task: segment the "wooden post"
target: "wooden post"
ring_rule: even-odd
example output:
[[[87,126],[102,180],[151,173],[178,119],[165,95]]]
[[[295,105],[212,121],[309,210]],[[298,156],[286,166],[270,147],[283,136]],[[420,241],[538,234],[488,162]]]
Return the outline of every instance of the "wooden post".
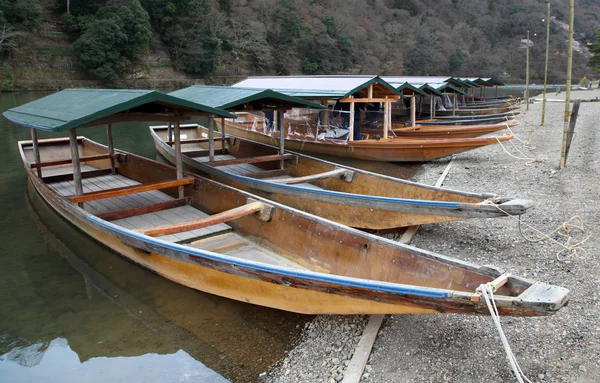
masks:
[[[565,155],[565,166],[567,160],[572,139],[579,110],[581,101],[579,98],[574,101],[572,112],[571,113],[569,125],[567,133],[567,139]]]
[[[214,118],[209,118],[208,124],[209,152],[209,160],[210,162],[214,161]]]
[[[559,165],[559,169],[563,169],[566,164],[567,140],[570,103],[571,78],[572,70],[572,50],[574,19],[574,0],[570,0],[569,20],[568,49],[567,73],[566,86],[566,94],[564,118],[563,138],[560,163]]]
[[[175,154],[176,170],[176,174],[177,180],[183,179],[183,168],[181,148],[180,125],[180,121],[179,119],[175,121],[174,133],[175,135]],[[178,186],[178,198],[184,198],[184,186]]]
[[[525,91],[526,105],[526,109],[528,112],[529,108],[529,41],[530,33],[528,29],[527,33],[526,52],[526,87]]]
[[[223,140],[221,140],[221,146],[222,154],[225,154],[226,145],[225,134],[225,123],[224,118],[221,118],[221,133]]]
[[[390,130],[391,131],[393,126],[392,125],[392,104],[390,101],[388,109],[388,130]]]
[[[462,95],[462,102],[465,107],[466,105],[466,96],[464,95]]]
[[[35,128],[31,128],[31,134],[34,157],[34,160],[36,164],[41,162],[40,154],[39,150],[38,141],[37,131]],[[37,174],[40,179],[42,176],[42,170],[39,166],[37,169]]]
[[[497,84],[495,87],[496,92],[495,93],[495,98],[498,99],[498,88],[499,88]]]
[[[170,121],[168,124],[168,141],[172,142],[173,140],[173,133],[172,124]]]
[[[452,115],[455,116],[456,114],[456,104],[457,100],[456,93],[453,93],[453,106]]]
[[[384,105],[384,113],[383,132],[383,138],[386,139],[388,138],[388,134],[389,116],[389,102],[385,102]]]
[[[71,158],[73,170],[73,178],[75,186],[75,194],[79,196],[83,194],[81,171],[78,146],[76,129],[74,128],[70,130],[69,142],[70,141]],[[79,207],[83,207],[83,203],[78,203]]]
[[[416,98],[414,94],[411,97],[411,126],[414,127],[416,126]]]
[[[547,25],[546,47],[545,66],[544,83],[543,92],[542,113],[541,122],[541,126],[543,126],[545,121],[546,97],[547,85],[548,64],[549,60],[549,49],[550,27],[550,2],[548,2],[547,7],[548,8]]]
[[[353,141],[354,139],[354,121],[355,117],[354,112],[354,102],[350,102],[350,106],[349,123],[349,137],[348,141]],[[350,96],[351,99],[354,96]]]
[[[436,114],[437,97],[433,97],[433,106],[432,110],[433,112],[431,117],[430,115],[431,119],[434,119]]]
[[[107,139],[109,154],[111,155],[110,160],[111,168],[111,172],[114,176],[116,173],[115,161],[114,154],[114,147],[112,131],[112,124],[108,123],[106,127],[107,133]]]
[[[279,154],[282,155],[285,153],[285,133],[284,131],[285,127],[283,121],[284,120],[283,115],[283,111],[277,110],[276,110],[274,114],[276,116],[277,128],[278,132],[279,130]],[[284,160],[280,160],[280,169],[284,169]]]

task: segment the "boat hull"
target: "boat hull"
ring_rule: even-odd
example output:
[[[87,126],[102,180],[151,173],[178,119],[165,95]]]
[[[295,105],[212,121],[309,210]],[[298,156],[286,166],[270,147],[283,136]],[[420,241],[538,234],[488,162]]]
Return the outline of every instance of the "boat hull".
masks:
[[[292,185],[285,185],[226,172],[183,154],[183,161],[187,170],[201,174],[268,199],[350,226],[366,229],[378,230],[475,218],[503,217],[507,214],[523,214],[534,204],[530,201],[501,199],[504,203],[494,207],[494,195],[463,192],[429,186],[345,167],[303,155],[297,155],[295,164],[287,164],[302,176],[344,168],[354,173],[350,183],[338,178],[316,181],[314,184],[323,188],[315,189]],[[277,154],[276,148],[237,138],[228,142],[228,148],[235,152],[270,154]],[[150,127],[150,131],[157,151],[171,163],[175,163],[175,153],[173,148],[164,142],[164,129]],[[194,137],[205,130],[201,128],[183,129],[187,137]]]
[[[354,141],[348,143],[341,141],[335,142],[313,141],[289,139],[285,139],[285,147],[293,151],[317,153],[364,160],[394,162],[424,162],[446,157],[459,153],[494,144],[500,141],[511,139],[512,135],[508,134],[500,137],[451,139],[431,139],[425,140],[401,138],[392,138],[376,140],[374,139]],[[269,136],[256,131],[248,130],[244,127],[231,122],[226,122],[227,133],[249,140],[267,144],[276,145],[279,138]]]
[[[393,127],[394,134],[399,137],[422,138],[469,138],[478,137],[483,135],[492,133],[516,126],[517,124],[508,122],[503,124],[475,125],[418,125],[414,127],[408,127],[398,124],[394,124]]]
[[[453,313],[487,314],[485,303],[472,300],[470,290],[499,276],[498,271],[406,246],[339,225],[277,204],[272,204],[274,211],[270,221],[260,221],[254,216],[247,216],[231,222],[232,227],[260,243],[266,243],[307,268],[289,268],[216,253],[148,236],[96,217],[59,194],[35,174],[32,168],[26,166],[29,177],[36,190],[51,207],[72,224],[96,240],[130,260],[175,282],[195,289],[241,301],[305,314],[416,314]],[[504,315],[550,315],[567,302],[567,290],[547,285],[546,301],[520,299],[535,285],[525,279],[511,278],[510,283],[499,288],[496,298],[499,312]],[[212,214],[244,205],[249,197],[259,198],[215,182],[197,178],[187,191],[197,207]],[[175,169],[134,155],[120,153],[119,174],[144,183],[161,181],[175,176]],[[397,273],[407,276],[413,284],[399,284],[391,281]],[[432,286],[419,287],[426,279]],[[511,295],[502,299],[503,292]]]

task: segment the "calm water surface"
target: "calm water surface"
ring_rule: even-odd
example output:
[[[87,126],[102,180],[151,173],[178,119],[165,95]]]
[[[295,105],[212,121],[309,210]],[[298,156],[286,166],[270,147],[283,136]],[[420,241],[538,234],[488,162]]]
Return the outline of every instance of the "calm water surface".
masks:
[[[297,337],[303,325],[310,317],[250,305],[195,291],[173,283],[129,262],[88,237],[64,221],[45,204],[28,183],[17,148],[17,140],[31,139],[29,130],[15,125],[0,116],[1,141],[0,193],[0,382],[226,382],[220,375],[233,382],[252,382],[273,363],[281,358]],[[155,159],[155,151],[146,124],[129,124],[114,128],[115,147]],[[0,112],[44,96],[47,92],[0,94]],[[105,128],[84,128],[79,133],[99,142],[105,143]],[[41,138],[51,136],[40,132]]]

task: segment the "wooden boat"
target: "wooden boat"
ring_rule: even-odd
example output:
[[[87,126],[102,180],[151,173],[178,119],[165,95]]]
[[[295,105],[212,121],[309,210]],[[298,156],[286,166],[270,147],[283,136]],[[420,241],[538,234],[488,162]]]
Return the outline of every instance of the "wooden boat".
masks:
[[[492,117],[488,118],[468,119],[430,119],[416,120],[416,125],[472,125],[487,124],[505,122],[512,121],[505,117]],[[410,127],[410,120],[405,125]]]
[[[513,138],[512,133],[497,137],[474,138],[414,139],[398,137],[383,139],[376,139],[369,137],[363,140],[351,141],[340,139],[319,138],[320,135],[296,133],[299,135],[291,135],[288,128],[285,140],[285,147],[295,152],[309,152],[376,161],[399,162],[418,162],[429,161],[489,145],[508,140]],[[239,113],[238,116],[243,116],[241,121],[224,120],[229,133],[238,137],[262,143],[269,144],[277,142],[278,132],[267,133],[262,120],[252,120],[257,116]]]
[[[409,127],[399,124],[393,124],[393,131],[396,136],[403,137],[436,138],[450,137],[453,138],[461,138],[476,137],[513,127],[519,124],[515,121],[510,121],[503,123],[480,125],[418,125],[414,127],[409,126]]]
[[[29,179],[42,198],[56,211],[79,229],[130,260],[182,285],[233,299],[295,312],[317,314],[426,314],[447,313],[488,314],[486,305],[475,290],[480,284],[496,283],[498,288],[494,300],[501,315],[530,316],[551,315],[568,302],[568,290],[563,288],[508,275],[494,269],[443,256],[368,234],[261,198],[210,180],[186,175],[180,179],[176,168],[128,153],[113,150],[82,137],[71,137],[71,147],[67,138],[22,141],[18,144]],[[82,180],[84,194],[77,194],[73,178]],[[85,165],[71,167],[70,162],[83,161]],[[81,153],[83,157],[70,158],[71,152]],[[180,186],[184,187],[183,199],[177,192]],[[81,179],[73,170],[81,169]],[[40,155],[47,162],[39,162]]]
[[[280,203],[350,226],[368,229],[385,229],[471,218],[500,217],[510,214],[523,214],[534,204],[530,201],[498,197],[492,194],[480,194],[449,190],[416,183],[336,164],[297,153],[288,153],[281,157],[277,147],[238,138],[218,136],[214,160],[210,161],[208,146],[208,130],[195,124],[181,126],[183,162],[187,169]],[[175,150],[168,140],[168,126],[153,126],[150,130],[157,151],[171,163],[175,163]]]

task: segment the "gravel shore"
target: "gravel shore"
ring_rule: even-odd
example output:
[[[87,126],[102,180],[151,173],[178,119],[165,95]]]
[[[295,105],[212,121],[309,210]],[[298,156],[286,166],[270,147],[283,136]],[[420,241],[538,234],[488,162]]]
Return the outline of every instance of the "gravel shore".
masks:
[[[502,318],[502,326],[525,375],[534,382],[598,382],[600,377],[600,267],[598,262],[600,210],[598,201],[600,178],[600,141],[599,137],[600,103],[582,103],[566,168],[558,171],[563,127],[564,103],[547,103],[546,125],[540,128],[541,104],[537,102],[519,116],[520,125],[512,130],[520,138],[504,145],[509,152],[520,159],[509,156],[499,144],[457,155],[443,187],[478,192],[492,192],[498,195],[530,199],[536,202],[535,208],[523,217],[523,221],[544,233],[550,233],[572,217],[579,216],[585,224],[586,232],[572,231],[572,244],[587,238],[582,246],[584,250],[561,262],[556,255],[562,248],[551,241],[529,242],[520,235],[517,219],[509,218],[452,222],[421,227],[412,244],[418,247],[481,264],[494,265],[517,275],[565,287],[571,290],[570,304],[551,317],[533,318]],[[387,316],[377,338],[362,381],[370,383],[397,382],[515,382],[491,318],[445,314],[441,315]],[[264,379],[270,383],[340,382],[367,320],[366,316],[319,316],[305,326],[301,340],[285,359],[272,368]],[[450,160],[446,159],[426,164],[423,171],[415,177],[416,181],[433,184]],[[600,90],[573,92],[571,98],[594,99],[600,95]],[[531,228],[523,226],[523,233],[532,239],[538,234]],[[553,99],[564,98],[564,93],[548,95]],[[553,238],[564,243],[567,238],[554,234]]]

